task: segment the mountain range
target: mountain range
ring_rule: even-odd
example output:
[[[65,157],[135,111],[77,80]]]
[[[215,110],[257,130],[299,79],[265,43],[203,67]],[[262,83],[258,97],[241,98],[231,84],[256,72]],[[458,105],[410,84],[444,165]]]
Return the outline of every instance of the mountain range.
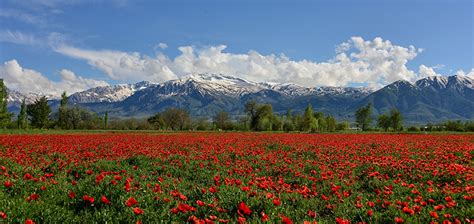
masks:
[[[210,117],[219,111],[223,110],[234,116],[242,115],[244,111],[244,106],[247,101],[252,100],[263,103],[270,103],[276,113],[284,113],[288,110],[297,111],[303,111],[308,104],[312,104],[315,110],[334,115],[337,119],[353,120],[354,111],[361,106],[371,103],[374,107],[374,117],[395,107],[404,115],[405,123],[414,124],[423,124],[429,122],[439,122],[449,119],[470,120],[474,119],[474,79],[464,76],[436,76],[424,78],[412,83],[405,81],[397,81],[377,90],[366,87],[315,87],[311,88],[287,83],[270,83],[254,82],[230,76],[218,74],[192,74],[182,78],[161,83],[141,82],[134,84],[126,84],[97,87],[70,95],[70,103],[85,107],[100,114],[109,111],[109,115],[119,117],[147,117],[168,107],[179,107],[187,109],[195,117]],[[11,90],[9,94],[9,110],[18,112],[21,99],[26,99],[27,103],[32,103],[40,94],[30,93],[26,94]],[[52,105],[57,107],[58,100],[53,97],[49,97]]]

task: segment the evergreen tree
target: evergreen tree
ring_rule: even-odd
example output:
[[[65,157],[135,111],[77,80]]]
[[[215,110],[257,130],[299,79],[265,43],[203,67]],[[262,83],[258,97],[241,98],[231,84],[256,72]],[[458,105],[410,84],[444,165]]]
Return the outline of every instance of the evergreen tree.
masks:
[[[58,124],[60,128],[65,129],[69,129],[68,120],[68,107],[67,109],[68,100],[69,100],[67,95],[65,91],[64,91],[61,96],[60,104],[58,112]]]
[[[28,124],[27,115],[27,106],[25,100],[23,98],[20,111],[17,118],[18,126],[19,129],[26,129]]]
[[[106,111],[104,117],[104,129],[107,129],[108,119],[108,111]]]
[[[51,114],[51,109],[49,105],[48,106],[48,101],[46,97],[44,96],[39,99],[38,99],[32,104],[27,106],[27,113],[31,120],[31,125],[34,127],[42,129],[47,127],[50,121],[49,118],[50,112]]]
[[[10,123],[11,118],[13,115],[13,114],[8,112],[7,107],[8,104],[7,99],[7,88],[4,83],[3,79],[0,79],[0,128],[5,128],[8,123]]]

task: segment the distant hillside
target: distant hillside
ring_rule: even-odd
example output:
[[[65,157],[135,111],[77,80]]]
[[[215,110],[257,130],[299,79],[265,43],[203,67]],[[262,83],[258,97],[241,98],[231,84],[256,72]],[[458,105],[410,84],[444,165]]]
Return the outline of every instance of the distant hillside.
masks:
[[[220,110],[224,110],[233,115],[242,115],[245,103],[250,100],[272,104],[275,112],[284,113],[289,109],[296,111],[302,111],[310,102],[315,109],[335,116],[339,119],[352,120],[354,112],[357,108],[371,102],[374,107],[374,116],[397,107],[402,113],[407,123],[416,123],[437,122],[449,119],[456,119],[465,120],[474,119],[474,80],[468,77],[458,76],[442,77],[438,76],[425,78],[413,83],[405,81],[397,81],[376,91],[369,88],[337,87],[320,87],[310,88],[288,83],[259,83],[229,76],[213,74],[193,74],[183,78],[160,83],[141,82],[136,84],[119,85],[99,87],[72,94],[70,98],[71,103],[81,105],[99,113],[109,112],[110,116],[129,117],[146,117],[161,111],[170,106],[186,108],[194,116],[210,117]],[[18,100],[22,97],[11,97],[10,110],[18,111]],[[54,99],[51,104],[56,105]]]

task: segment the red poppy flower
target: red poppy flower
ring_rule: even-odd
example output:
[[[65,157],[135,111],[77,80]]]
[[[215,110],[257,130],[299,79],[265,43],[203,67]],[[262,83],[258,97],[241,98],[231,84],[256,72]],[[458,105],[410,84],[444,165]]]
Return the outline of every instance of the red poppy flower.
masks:
[[[7,219],[7,214],[4,212],[0,212],[0,218],[5,219]]]
[[[33,201],[39,199],[39,195],[35,193],[32,194],[26,199],[29,203],[29,201]]]
[[[10,181],[5,181],[4,184],[5,187],[8,188],[12,187],[13,185],[14,184]]]
[[[94,198],[87,195],[84,195],[83,198],[83,200],[88,202],[92,204],[93,202],[94,204],[95,199]]]
[[[273,204],[276,206],[280,206],[281,204],[281,202],[279,198],[275,198],[273,201]]]
[[[126,205],[129,207],[131,207],[137,204],[138,203],[136,199],[132,196],[126,201]]]
[[[71,191],[72,192],[69,192],[68,196],[70,197],[68,198],[74,199],[75,197],[75,193]]]
[[[25,222],[25,224],[34,224],[34,221],[30,219],[26,219]]]
[[[201,205],[201,207],[206,205],[207,204],[202,201],[198,200],[196,202],[200,207]]]
[[[246,215],[250,215],[252,212],[248,206],[243,202],[241,202],[238,207],[238,209],[242,214]]]
[[[145,212],[141,209],[137,207],[135,207],[134,206],[133,211],[136,215],[140,215],[144,213]]]
[[[396,224],[397,223],[402,223],[405,221],[401,218],[397,217],[396,216],[394,220]]]
[[[104,196],[102,196],[101,199],[102,202],[106,204],[110,204],[111,202]]]
[[[367,213],[368,216],[372,216],[373,215],[373,211],[372,210],[368,210]]]

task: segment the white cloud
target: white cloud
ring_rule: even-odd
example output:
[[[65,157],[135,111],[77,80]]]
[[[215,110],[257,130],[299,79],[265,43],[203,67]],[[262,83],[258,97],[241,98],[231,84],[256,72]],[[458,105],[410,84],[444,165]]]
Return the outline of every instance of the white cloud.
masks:
[[[472,69],[471,70],[471,71],[467,73],[462,70],[458,70],[456,73],[456,75],[461,76],[466,76],[474,79],[474,68]]]
[[[161,49],[165,49],[169,47],[168,46],[166,43],[161,43],[161,42],[156,46]]]
[[[24,12],[19,10],[14,9],[10,9],[4,8],[5,9],[0,9],[0,17],[9,18],[15,19],[22,22],[35,25],[45,25],[45,21],[43,17]]]
[[[38,72],[33,70],[22,68],[20,64],[15,60],[10,60],[1,65],[0,66],[0,75],[4,80],[8,88],[26,93],[30,92],[58,96],[64,91],[71,93],[84,90],[98,86],[109,85],[104,81],[84,78],[80,76],[75,75],[72,71],[64,69],[60,71],[61,80],[57,82],[52,81]]]
[[[0,42],[7,42],[16,44],[29,45],[35,45],[40,43],[41,42],[32,35],[18,31],[3,30],[1,31],[0,32]]]
[[[429,67],[424,65],[420,65],[419,67],[419,71],[418,71],[420,78],[424,77],[435,76],[441,76],[441,74],[436,73],[434,69],[438,66],[433,67]]]
[[[226,46],[222,45],[199,48],[192,46],[184,46],[177,48],[181,52],[175,59],[161,53],[153,57],[134,52],[126,52],[110,50],[87,50],[65,45],[55,48],[56,52],[75,58],[86,60],[91,66],[102,71],[112,79],[129,82],[142,80],[157,81],[163,81],[180,77],[189,73],[221,73],[257,81],[291,82],[306,86],[345,86],[351,84],[378,86],[384,85],[400,79],[415,81],[419,76],[416,72],[409,70],[405,64],[414,59],[422,50],[413,46],[403,47],[395,45],[388,41],[378,37],[367,41],[360,37],[353,37],[336,47],[336,56],[331,60],[324,62],[316,62],[308,60],[295,61],[290,59],[283,54],[279,55],[263,55],[255,51],[250,51],[245,54],[235,54],[225,52]]]

